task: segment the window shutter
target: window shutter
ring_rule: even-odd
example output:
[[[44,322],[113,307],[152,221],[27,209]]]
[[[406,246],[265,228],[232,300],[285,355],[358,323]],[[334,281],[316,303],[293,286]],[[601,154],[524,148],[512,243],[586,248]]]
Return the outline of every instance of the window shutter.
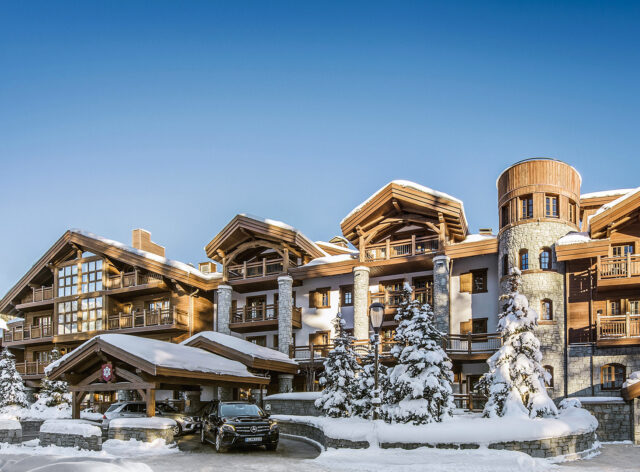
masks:
[[[309,308],[315,308],[316,306],[315,302],[316,292],[314,291],[310,291],[309,294]]]
[[[463,334],[467,334],[472,332],[472,320],[471,320],[464,322],[460,322],[460,333]]]
[[[470,273],[465,273],[460,275],[460,292],[462,293],[466,292],[469,293],[473,290],[472,289],[473,274],[469,272]]]

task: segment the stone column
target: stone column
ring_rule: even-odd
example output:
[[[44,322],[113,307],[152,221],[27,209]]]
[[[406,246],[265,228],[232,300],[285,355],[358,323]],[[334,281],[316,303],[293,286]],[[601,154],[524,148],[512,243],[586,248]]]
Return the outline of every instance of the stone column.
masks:
[[[281,374],[283,373],[279,374],[278,373],[279,391],[281,393],[289,393],[293,391],[293,382],[294,374]]]
[[[640,445],[640,399],[634,398],[631,402],[632,415],[633,427],[631,440],[633,441],[635,445]]]
[[[353,290],[354,336],[356,340],[369,339],[369,318],[368,314],[369,302],[369,275],[370,271],[369,267],[363,266],[358,266],[353,268],[354,281]]]
[[[219,285],[218,290],[218,302],[217,309],[218,313],[217,318],[217,331],[226,334],[230,334],[230,330],[229,326],[231,317],[232,295],[232,287],[228,285]]]
[[[450,258],[444,255],[440,255],[433,258],[434,263],[433,308],[436,327],[446,334],[450,334],[450,279],[449,266]]]
[[[292,342],[292,288],[293,280],[291,276],[286,275],[278,277],[278,350],[284,354],[289,355]]]

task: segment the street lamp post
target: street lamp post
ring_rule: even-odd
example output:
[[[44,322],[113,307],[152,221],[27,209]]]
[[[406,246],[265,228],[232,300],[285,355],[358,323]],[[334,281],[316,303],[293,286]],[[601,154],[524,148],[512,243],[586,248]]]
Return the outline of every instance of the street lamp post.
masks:
[[[374,332],[374,394],[372,402],[374,407],[373,412],[373,419],[378,420],[378,410],[380,403],[379,380],[378,376],[379,370],[379,333],[384,317],[384,304],[377,302],[371,304],[369,308],[370,322]]]

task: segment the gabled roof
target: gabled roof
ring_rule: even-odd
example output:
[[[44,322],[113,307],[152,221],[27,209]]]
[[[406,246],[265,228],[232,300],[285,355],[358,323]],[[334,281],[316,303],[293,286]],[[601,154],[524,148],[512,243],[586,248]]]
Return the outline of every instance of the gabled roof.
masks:
[[[286,373],[298,373],[298,363],[285,354],[270,348],[259,346],[253,343],[237,337],[218,332],[210,331],[205,331],[197,334],[182,342],[183,345],[195,347],[241,362],[248,367]]]
[[[359,251],[351,248],[328,242],[322,241],[316,241],[315,243],[330,256],[344,254],[358,254]]]
[[[184,263],[162,257],[152,253],[131,247],[117,241],[105,238],[84,230],[74,229],[65,232],[6,294],[0,302],[0,312],[4,312],[16,296],[27,287],[29,283],[45,270],[48,270],[47,265],[56,261],[63,260],[75,251],[77,247],[98,254],[102,254],[112,259],[124,262],[130,265],[142,268],[203,290],[211,290],[216,289],[222,276],[220,273],[206,274]]]
[[[590,230],[590,236],[593,238],[598,238],[606,235],[606,231],[622,225],[631,219],[631,214],[637,212],[640,208],[640,186],[622,196],[602,206],[589,220]]]
[[[100,352],[122,361],[151,376],[156,376],[206,379],[211,381],[256,383],[265,384],[270,383],[268,378],[255,375],[249,372],[244,364],[197,348],[143,337],[121,334],[105,334],[94,337],[48,366],[45,371],[49,378],[55,379],[66,373],[73,371],[81,365],[86,366],[103,362],[95,353]]]
[[[324,251],[297,229],[280,221],[268,219],[246,214],[239,214],[232,219],[219,234],[215,236],[205,248],[206,253],[208,257],[218,262],[222,262],[221,252],[228,254],[243,243],[258,239],[269,241],[278,244],[286,244],[305,254],[311,258],[322,257],[328,255]]]
[[[349,213],[341,222],[341,228],[344,236],[352,243],[357,246],[358,237],[357,232],[357,227],[374,226],[376,222],[400,212],[429,217],[436,221],[442,216],[447,225],[449,233],[455,240],[460,241],[467,237],[468,227],[462,201],[445,193],[434,190],[416,183],[404,180],[394,180],[383,187]]]

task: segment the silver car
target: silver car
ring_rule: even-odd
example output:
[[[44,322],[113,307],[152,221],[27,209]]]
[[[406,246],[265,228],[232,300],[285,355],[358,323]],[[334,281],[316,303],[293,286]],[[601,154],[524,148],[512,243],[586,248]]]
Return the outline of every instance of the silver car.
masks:
[[[123,402],[113,403],[103,415],[102,428],[105,432],[108,431],[110,420],[118,418],[127,418],[146,417],[146,402],[132,402]],[[183,413],[180,413],[178,409],[166,403],[156,403],[156,416],[169,418],[176,421],[176,425],[173,430],[174,436],[193,433],[195,432],[198,422],[192,417]]]

